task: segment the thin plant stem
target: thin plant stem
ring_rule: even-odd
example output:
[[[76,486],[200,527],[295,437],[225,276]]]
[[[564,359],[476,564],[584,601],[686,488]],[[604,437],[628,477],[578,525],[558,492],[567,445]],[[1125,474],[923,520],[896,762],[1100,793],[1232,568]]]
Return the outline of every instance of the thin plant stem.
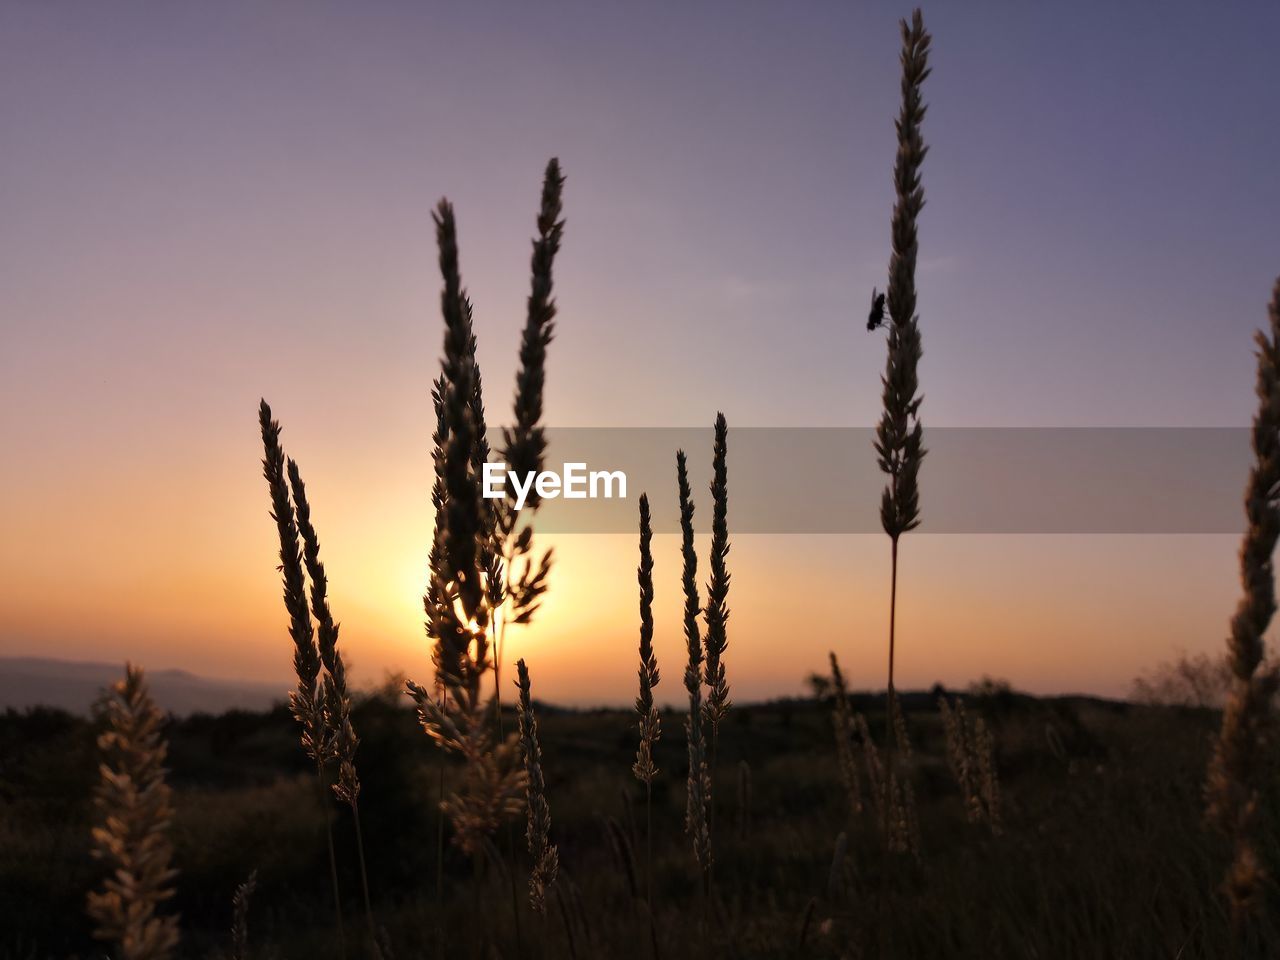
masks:
[[[891,731],[896,703],[896,694],[894,682],[895,645],[896,623],[896,595],[898,564],[898,537],[893,537],[891,543],[891,595],[886,713],[886,730],[885,734],[886,756],[883,796],[884,841],[888,845],[890,834],[891,789],[894,781],[894,738]]]
[[[515,840],[512,824],[508,820],[507,827],[507,834],[508,874],[511,897],[511,904],[516,937],[517,957],[524,957],[524,949],[519,907],[519,895],[514,866],[515,858],[514,852]]]
[[[651,918],[653,913],[652,877],[653,872],[652,829],[652,790],[651,783],[646,783],[646,901],[648,905]]]
[[[892,864],[891,847],[892,786],[894,782],[894,737],[892,731],[893,715],[896,699],[894,676],[896,621],[896,594],[898,559],[898,536],[891,536],[891,591],[888,668],[885,714],[885,760],[882,791],[882,869],[877,899],[880,919],[879,931],[886,945],[890,936],[889,907],[889,887]]]
[[[563,894],[557,886],[554,891],[557,901],[562,924],[565,931],[570,960],[577,960],[576,944],[571,922]]]
[[[377,949],[376,931],[370,897],[360,816],[358,805],[358,801],[353,798],[350,803],[355,828],[363,897],[370,938],[376,953]]]
[[[510,592],[510,563],[504,563],[504,605],[494,610],[493,619],[496,629],[496,637],[494,661],[496,725],[499,745],[505,741],[505,734],[501,703],[501,690],[500,675],[507,622],[507,618],[503,614]],[[506,824],[507,845],[506,850],[508,873],[510,882],[513,919],[516,937],[517,955],[523,957],[524,953],[522,930],[519,909],[519,896],[516,879],[515,863],[516,857],[515,853],[516,845],[513,825],[509,819]]]
[[[659,955],[655,910],[653,898],[653,836],[652,813],[652,782],[646,782],[646,890],[645,899],[648,922],[650,942],[653,960],[658,960]]]
[[[341,954],[345,959],[347,955],[344,923],[337,869],[332,824],[327,815],[328,805],[328,787],[325,780],[323,764],[317,761],[317,774],[318,794],[322,812],[326,818],[326,833],[330,873]]]
[[[493,668],[495,679],[495,720],[500,744],[504,737],[504,727],[501,706],[501,669],[504,646],[506,622],[506,617],[502,615],[507,602],[505,598],[509,595],[510,585],[510,578],[507,572],[509,565],[504,563],[504,580],[503,605],[494,609],[493,614],[493,626],[495,627],[496,641],[494,649]]]
[[[708,776],[709,794],[707,806],[708,831],[708,848],[711,854],[707,868],[707,883],[708,891],[714,890],[714,880],[715,862],[714,858],[715,818],[718,795],[716,785],[717,757],[718,749],[718,722],[713,722],[711,726],[711,743],[710,747]]]
[[[443,805],[445,796],[445,749],[441,744],[438,749],[438,781],[436,887],[436,960],[443,960],[443,934],[444,898],[443,875],[444,826],[445,814]],[[447,688],[442,691],[442,712],[444,700],[448,697]]]
[[[898,146],[894,167],[895,202],[891,223],[891,252],[885,301],[889,315],[886,366],[882,381],[883,411],[874,443],[880,469],[888,479],[881,498],[881,522],[892,543],[892,574],[888,681],[886,701],[886,758],[883,789],[886,852],[892,844],[889,830],[895,779],[893,726],[897,697],[893,683],[898,545],[899,536],[920,526],[918,473],[925,454],[921,421],[918,365],[923,353],[918,323],[915,275],[918,256],[918,218],[925,200],[919,172],[927,151],[919,129],[926,111],[920,88],[929,75],[928,56],[931,39],[924,26],[921,10],[915,10],[910,21],[901,20],[901,108],[895,124]]]

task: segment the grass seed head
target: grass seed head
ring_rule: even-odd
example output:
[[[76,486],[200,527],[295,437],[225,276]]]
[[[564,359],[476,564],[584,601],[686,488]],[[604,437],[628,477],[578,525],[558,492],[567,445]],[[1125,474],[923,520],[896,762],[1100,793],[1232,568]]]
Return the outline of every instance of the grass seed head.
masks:
[[[125,678],[112,687],[102,707],[106,728],[96,742],[101,756],[100,781],[93,796],[97,820],[92,832],[92,854],[110,869],[100,889],[88,895],[88,913],[95,923],[96,938],[115,943],[121,960],[165,960],[174,953],[179,940],[177,916],[160,914],[160,906],[173,896],[176,872],[171,866],[173,852],[169,834],[173,814],[171,791],[165,781],[164,763],[168,749],[163,734],[164,717],[151,699],[142,669],[127,664]]]

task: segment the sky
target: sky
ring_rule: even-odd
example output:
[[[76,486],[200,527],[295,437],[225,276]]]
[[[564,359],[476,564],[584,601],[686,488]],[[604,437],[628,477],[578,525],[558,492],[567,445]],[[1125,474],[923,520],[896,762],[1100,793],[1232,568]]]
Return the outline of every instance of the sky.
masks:
[[[875,3],[33,3],[0,3],[0,654],[122,661],[287,683],[291,664],[256,423],[258,397],[269,399],[307,481],[354,677],[375,684],[387,670],[430,673],[420,606],[430,525],[430,396],[442,337],[431,208],[441,195],[454,201],[492,421],[509,411],[540,173],[553,154],[565,167],[566,240],[557,265],[558,334],[550,354],[545,419],[555,426],[706,426],[720,409],[737,426],[870,426],[877,417],[884,342],[862,329],[869,289],[886,276],[902,3]],[[1134,5],[1086,3],[927,6],[933,36],[919,274],[925,426],[1245,426],[1252,412],[1252,340],[1280,265],[1276,36],[1280,6],[1167,3],[1153,20]],[[1031,691],[1125,693],[1133,676],[1178,653],[1218,650],[1237,591],[1234,536],[929,536],[903,541],[898,684],[962,684],[988,673]],[[741,700],[794,693],[836,648],[855,687],[883,684],[889,551],[884,536],[742,536],[734,539],[728,676]],[[632,695],[637,624],[634,537],[563,534],[549,600],[534,626],[512,633],[509,655],[528,657],[540,696],[571,703],[624,702]],[[678,701],[681,652],[677,539],[658,541],[658,649],[667,701]]]

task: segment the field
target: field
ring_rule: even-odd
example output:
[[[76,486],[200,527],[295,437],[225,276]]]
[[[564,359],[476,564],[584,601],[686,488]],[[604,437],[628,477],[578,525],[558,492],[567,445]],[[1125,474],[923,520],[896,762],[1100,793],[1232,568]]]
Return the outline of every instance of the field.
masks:
[[[714,797],[716,858],[713,901],[704,902],[682,822],[687,763],[679,715],[664,711],[654,787],[654,924],[657,956],[816,957],[1230,957],[1227,910],[1216,892],[1226,852],[1203,824],[1202,783],[1217,715],[1207,710],[1132,705],[1084,699],[1034,699],[991,688],[966,698],[970,714],[986,717],[995,738],[1002,832],[971,822],[947,761],[942,723],[932,694],[904,694],[920,820],[920,857],[884,857],[872,813],[852,817],[837,770],[830,702],[807,700],[736,707],[722,730]],[[633,713],[541,710],[544,765],[562,871],[544,918],[527,908],[523,816],[498,834],[494,855],[473,861],[446,846],[442,914],[436,886],[438,754],[409,710],[384,694],[359,699],[353,714],[361,732],[362,813],[380,950],[387,957],[503,957],[647,957],[654,954],[644,907],[644,795],[629,769],[636,739]],[[183,957],[231,956],[232,894],[254,869],[258,883],[248,908],[249,957],[338,956],[323,842],[323,816],[333,816],[350,953],[363,956],[362,921],[349,811],[318,799],[314,773],[297,747],[296,723],[283,707],[266,714],[234,713],[169,721],[170,781],[175,788],[174,859],[179,872],[173,906],[183,916]],[[0,719],[5,789],[0,830],[0,956],[97,956],[83,902],[102,870],[89,856],[90,792],[97,777],[92,724],[66,714],[39,711]],[[515,837],[520,934],[516,935],[506,848]],[[879,736],[883,697],[853,696]]]

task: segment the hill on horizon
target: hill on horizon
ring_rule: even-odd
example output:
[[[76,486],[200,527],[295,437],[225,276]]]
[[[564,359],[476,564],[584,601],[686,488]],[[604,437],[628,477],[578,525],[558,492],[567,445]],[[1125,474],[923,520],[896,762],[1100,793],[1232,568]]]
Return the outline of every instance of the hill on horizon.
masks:
[[[0,709],[23,709],[39,706],[55,707],[79,714],[87,714],[102,689],[123,677],[123,663],[90,662],[34,657],[0,657]],[[180,715],[196,713],[221,713],[231,709],[265,710],[287,698],[286,684],[206,678],[180,669],[148,670],[148,677],[153,698],[162,709]]]

